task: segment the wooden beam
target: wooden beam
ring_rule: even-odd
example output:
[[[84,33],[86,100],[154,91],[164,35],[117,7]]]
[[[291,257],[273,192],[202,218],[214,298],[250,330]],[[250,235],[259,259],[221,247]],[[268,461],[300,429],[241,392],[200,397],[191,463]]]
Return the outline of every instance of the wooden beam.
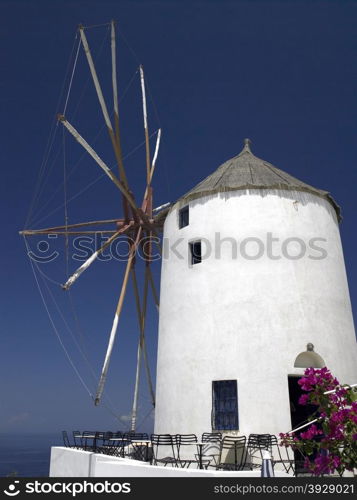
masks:
[[[138,285],[135,270],[133,266],[132,271],[133,284],[139,321],[139,326],[140,334],[138,346],[138,362],[140,361],[142,353],[144,356],[144,360],[146,372],[146,376],[150,394],[151,396],[153,406],[155,407],[155,396],[148,360],[145,339],[145,327],[147,303],[148,291],[148,272],[146,266],[145,274],[143,308],[141,310]],[[134,395],[132,414],[132,426],[135,427],[136,421],[136,411],[139,377],[140,370],[137,369],[137,374]]]
[[[33,230],[29,229],[27,230],[23,230],[18,233],[21,235],[26,235],[24,236],[39,234],[47,232],[53,232],[70,229],[88,226],[98,225],[105,224],[119,223],[123,224],[125,219],[110,219],[106,220],[93,221],[78,223],[69,225],[65,225]]]
[[[146,97],[145,86],[144,73],[142,65],[140,65],[140,76],[142,95],[143,114],[144,126],[145,137],[146,157],[147,182],[147,185],[150,185],[151,180],[150,179],[150,175],[151,165],[150,156],[149,135],[147,117],[147,110]]]
[[[154,300],[158,310],[159,310],[159,296],[156,290],[155,284],[153,278],[150,266],[148,270],[149,274],[149,278],[151,286],[152,292],[153,292]]]
[[[97,94],[105,121],[107,126],[109,130],[113,131],[113,130],[109,115],[99,81],[96,71],[94,63],[90,50],[86,36],[84,32],[84,27],[80,24],[79,30],[82,42],[87,59],[92,77]]]
[[[124,186],[120,180],[115,176],[109,168],[99,156],[87,142],[78,132],[66,119],[63,115],[58,115],[58,119],[84,148],[102,169],[106,174],[119,189],[125,197],[129,203],[132,208],[138,213],[140,217],[144,222],[150,226],[151,221],[148,217],[143,211],[143,210],[137,207],[132,197],[129,192]]]
[[[84,271],[90,267],[90,266],[105,249],[119,236],[124,233],[129,229],[133,228],[133,224],[130,223],[119,230],[112,236],[96,251],[76,270],[62,287],[64,290],[68,290]]]
[[[83,26],[80,26],[79,29],[82,42],[87,59],[94,84],[105,121],[119,168],[120,174],[120,178],[127,188],[127,181],[123,165],[122,156],[120,146],[120,142],[117,141],[113,129],[101,87],[96,71],[94,63],[89,46],[84,30]],[[112,58],[113,56],[113,32],[114,26],[112,21]],[[115,31],[114,33],[114,57],[115,55]],[[115,68],[115,56],[114,58],[114,70]]]
[[[113,234],[117,232],[117,230],[100,230],[94,231],[55,231],[47,232],[49,231],[25,232],[21,232],[20,234],[24,236],[47,235],[58,235],[60,236],[73,235],[77,236],[80,235],[105,234]]]
[[[105,384],[111,356],[116,335],[118,327],[119,320],[123,305],[127,287],[128,281],[136,250],[141,237],[142,229],[143,228],[139,227],[136,238],[131,248],[125,271],[124,277],[116,310],[109,338],[109,341],[105,358],[99,382],[95,399],[95,405],[99,405],[104,388]]]
[[[117,159],[119,171],[119,176],[125,187],[128,188],[128,184],[123,162],[121,143],[120,136],[119,113],[118,91],[117,82],[116,55],[116,44],[115,27],[115,23],[113,19],[111,22],[111,44],[112,66],[112,76],[113,98],[114,116],[115,138],[116,157]]]

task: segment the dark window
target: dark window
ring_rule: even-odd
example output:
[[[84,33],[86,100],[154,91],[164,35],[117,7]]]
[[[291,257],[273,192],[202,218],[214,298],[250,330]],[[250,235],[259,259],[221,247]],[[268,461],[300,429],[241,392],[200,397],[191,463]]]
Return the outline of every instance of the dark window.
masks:
[[[238,417],[238,405],[237,380],[225,380],[223,381],[213,381],[212,386],[212,428],[215,430],[239,430]]]
[[[186,206],[179,210],[179,227],[180,229],[189,225],[189,206]]]
[[[190,255],[190,259],[191,265],[198,264],[196,263],[201,263],[202,259],[201,246],[201,241],[197,241],[195,242],[189,243]]]

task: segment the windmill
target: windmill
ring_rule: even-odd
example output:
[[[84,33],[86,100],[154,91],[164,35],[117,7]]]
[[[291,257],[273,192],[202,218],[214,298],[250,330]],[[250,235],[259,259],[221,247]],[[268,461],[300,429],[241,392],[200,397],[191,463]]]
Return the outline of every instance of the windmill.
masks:
[[[136,422],[141,360],[144,360],[152,405],[155,407],[155,397],[147,355],[145,339],[145,325],[149,290],[151,290],[156,306],[159,307],[159,300],[150,266],[152,259],[152,247],[153,243],[161,249],[158,237],[164,221],[164,210],[154,217],[153,212],[163,209],[166,205],[153,210],[153,196],[152,181],[160,144],[161,129],[158,130],[155,149],[152,159],[150,150],[144,71],[142,66],[139,67],[141,88],[146,157],[146,186],[142,202],[138,204],[129,185],[124,166],[120,137],[119,104],[117,87],[116,44],[115,22],[111,20],[111,58],[114,122],[114,127],[107,107],[86,35],[84,26],[79,26],[80,39],[78,49],[81,44],[84,50],[104,120],[114,152],[118,169],[118,176],[109,168],[99,155],[63,114],[58,115],[58,120],[93,159],[119,190],[122,202],[123,212],[122,218],[115,218],[108,220],[99,220],[39,229],[27,229],[20,232],[22,236],[60,235],[66,238],[74,235],[111,233],[110,237],[72,274],[62,286],[64,291],[69,290],[80,276],[93,264],[101,253],[116,239],[123,236],[127,237],[129,249],[124,274],[105,357],[94,401],[95,405],[99,405],[104,389],[115,339],[129,282],[131,280],[134,292],[140,332],[138,345],[136,375],[131,422],[131,429],[135,430]],[[135,264],[136,254],[141,246],[145,262],[142,294],[140,293]],[[101,231],[100,225],[114,224],[113,231]],[[96,229],[87,230],[95,225]]]

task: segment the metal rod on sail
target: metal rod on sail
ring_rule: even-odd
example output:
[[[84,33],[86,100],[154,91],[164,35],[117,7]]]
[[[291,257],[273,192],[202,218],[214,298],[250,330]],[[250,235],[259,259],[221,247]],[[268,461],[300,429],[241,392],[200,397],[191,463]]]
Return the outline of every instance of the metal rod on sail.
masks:
[[[58,115],[58,118],[67,129],[74,137],[84,148],[96,162],[103,170],[106,174],[119,189],[123,194],[128,201],[132,208],[136,211],[146,224],[150,225],[150,220],[142,210],[138,207],[136,205],[132,197],[128,191],[99,156],[87,142],[78,132],[66,119],[63,115]]]
[[[158,310],[159,310],[159,297],[157,292],[156,289],[151,270],[150,266],[148,269],[149,277],[149,279],[150,283],[154,298],[155,304]]]
[[[155,151],[152,164],[150,171],[149,177],[149,181],[145,191],[144,198],[144,200],[146,200],[149,192],[150,185],[152,181],[153,175],[155,170],[156,162],[158,154],[161,136],[161,128],[160,130],[159,128],[156,142]]]
[[[120,235],[124,233],[127,229],[132,228],[133,224],[130,223],[119,230],[112,236],[97,250],[72,274],[66,282],[62,287],[64,290],[68,290],[79,277],[97,258],[112,242],[115,239]]]
[[[19,234],[23,236],[39,234],[47,232],[54,232],[58,230],[62,230],[75,228],[87,226],[98,225],[102,224],[123,223],[125,219],[111,219],[107,220],[92,221],[86,222],[59,226],[40,229],[30,230],[31,229],[20,231]]]
[[[93,59],[90,50],[89,46],[84,30],[83,26],[80,26],[79,29],[82,42],[85,52],[98,98],[109,134],[115,154],[118,164],[120,173],[120,177],[126,187],[127,187],[127,182],[124,169],[121,155],[120,146],[117,142],[114,133],[110,118],[96,71]],[[112,25],[112,34],[113,32],[113,23]],[[115,40],[115,34],[114,37]]]
[[[152,168],[150,174],[150,181],[151,181],[153,174],[156,162],[158,155],[160,143],[161,137],[161,127],[158,131],[157,138],[154,155],[152,163]]]
[[[155,395],[153,387],[151,375],[148,360],[145,338],[145,327],[147,306],[148,288],[148,273],[149,263],[146,267],[144,287],[144,292],[142,314],[142,326],[141,345],[144,357],[144,361],[147,377],[148,384],[153,406],[155,407]]]
[[[19,233],[23,236],[48,235],[46,236],[53,235],[58,235],[62,236],[71,235],[78,236],[78,235],[101,234],[113,234],[117,232],[116,230],[102,230],[74,231],[69,231],[61,230],[63,231],[56,230],[58,231],[22,231]]]
[[[112,127],[109,115],[101,88],[92,57],[86,36],[84,32],[84,27],[80,24],[79,29],[80,35],[87,59],[95,87],[100,104],[105,121],[107,126],[109,130],[113,130]]]
[[[149,186],[151,182],[150,176],[151,166],[150,158],[149,137],[147,117],[147,110],[146,97],[145,86],[144,73],[142,65],[140,65],[140,75],[142,95],[143,112],[144,126],[145,137],[146,155],[147,182]]]
[[[125,272],[122,286],[111,331],[109,341],[101,375],[99,382],[95,399],[95,405],[98,405],[100,401],[103,392],[108,370],[113,347],[117,331],[120,316],[127,287],[130,270],[132,265],[136,250],[141,237],[142,229],[143,228],[139,227],[136,238],[134,242],[131,247]]]
[[[132,265],[131,274],[133,283],[135,299],[137,311],[139,322],[139,328],[140,332],[138,344],[137,355],[137,361],[135,382],[134,391],[132,411],[131,420],[131,430],[135,431],[136,427],[137,411],[137,407],[139,388],[140,375],[141,361],[141,353],[142,349],[141,345],[142,329],[142,315],[140,301],[138,286],[135,269]]]
[[[133,403],[132,413],[131,420],[131,431],[135,431],[136,427],[137,413],[137,404],[138,400],[139,384],[140,375],[141,361],[141,345],[140,340],[138,344],[137,355],[137,363],[136,370],[135,385]]]
[[[146,375],[153,406],[155,406],[155,396],[148,361],[146,349],[145,336],[145,318],[141,310],[139,292],[135,269],[133,266],[132,271],[132,277],[137,310],[138,314],[140,334],[139,338],[138,347],[137,365],[136,374],[132,413],[132,430],[135,430],[136,425],[137,409],[138,396],[140,373],[140,368],[139,363],[141,363],[141,355],[144,354],[144,359],[146,371]],[[147,289],[144,293],[145,314],[146,312]],[[145,282],[147,281],[146,274],[145,276]]]
[[[115,22],[113,19],[111,22],[111,44],[112,66],[112,75],[113,97],[114,116],[115,136],[115,140],[118,153],[117,158],[120,178],[126,187],[128,187],[128,184],[124,168],[123,162],[121,145],[120,136],[119,115],[118,92],[117,80],[116,59],[116,45],[115,26]]]

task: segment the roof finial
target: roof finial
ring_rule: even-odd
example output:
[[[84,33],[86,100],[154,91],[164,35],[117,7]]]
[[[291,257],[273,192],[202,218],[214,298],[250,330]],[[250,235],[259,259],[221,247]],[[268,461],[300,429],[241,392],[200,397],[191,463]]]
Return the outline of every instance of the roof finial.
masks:
[[[244,146],[243,151],[246,151],[251,153],[250,144],[251,146],[252,142],[249,138],[245,138],[244,141]]]

